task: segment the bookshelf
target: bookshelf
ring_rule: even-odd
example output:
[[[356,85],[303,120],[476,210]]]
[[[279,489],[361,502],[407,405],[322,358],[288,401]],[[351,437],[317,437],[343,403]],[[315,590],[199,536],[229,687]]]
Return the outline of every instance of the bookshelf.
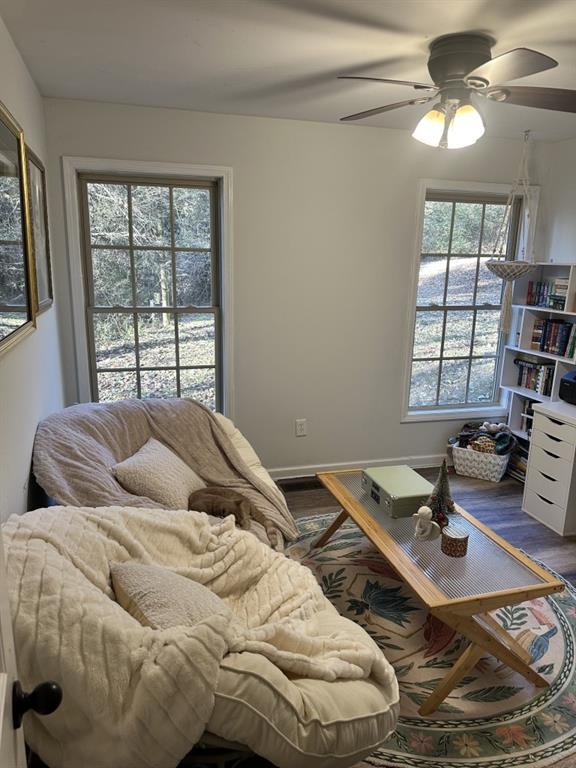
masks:
[[[513,290],[513,312],[510,334],[504,347],[500,387],[509,394],[508,422],[512,432],[519,438],[527,456],[534,414],[531,406],[539,403],[553,408],[555,402],[564,405],[558,396],[560,382],[564,374],[576,368],[575,353],[569,354],[572,344],[564,337],[573,330],[570,324],[574,324],[574,336],[576,336],[576,263],[540,262],[532,273],[514,282]],[[545,390],[541,389],[545,379],[547,386]],[[540,291],[535,289],[540,282]],[[550,303],[554,306],[539,305]],[[531,387],[539,387],[539,392]]]

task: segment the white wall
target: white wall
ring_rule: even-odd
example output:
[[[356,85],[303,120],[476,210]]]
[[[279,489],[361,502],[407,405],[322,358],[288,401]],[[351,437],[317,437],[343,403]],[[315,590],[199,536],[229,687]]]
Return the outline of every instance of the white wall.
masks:
[[[70,155],[232,166],[234,173],[235,349],[236,420],[270,468],[292,467],[408,457],[438,456],[444,452],[446,439],[458,422],[401,424],[403,359],[409,348],[407,325],[410,265],[414,256],[417,180],[421,178],[506,182],[513,180],[520,153],[520,141],[485,139],[475,147],[457,152],[434,151],[412,140],[408,131],[209,114],[72,101],[46,100],[53,211],[53,234],[60,281],[67,279],[63,220],[60,157]],[[61,318],[66,370],[73,371],[70,307],[65,306]],[[294,418],[308,417],[309,436],[294,438]],[[68,401],[76,399],[73,375],[66,380]]]
[[[576,262],[576,138],[551,144],[547,148],[547,163],[540,163],[543,186],[540,206],[542,215],[540,219],[540,252],[544,260]]]
[[[51,309],[39,316],[37,330],[0,357],[0,522],[13,513],[20,513],[26,510],[28,476],[30,469],[33,439],[38,421],[49,413],[61,407],[63,402],[60,350],[58,339],[55,308]],[[46,161],[45,122],[43,102],[3,22],[0,19],[0,98],[23,128],[26,141],[42,160]]]

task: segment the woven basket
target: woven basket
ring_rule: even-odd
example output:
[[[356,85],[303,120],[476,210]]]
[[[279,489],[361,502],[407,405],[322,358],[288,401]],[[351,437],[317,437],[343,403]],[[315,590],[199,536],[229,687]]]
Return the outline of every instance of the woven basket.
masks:
[[[502,478],[506,471],[509,459],[509,454],[505,455],[491,454],[460,448],[457,444],[452,447],[454,467],[457,474],[491,481],[492,482],[499,482]]]

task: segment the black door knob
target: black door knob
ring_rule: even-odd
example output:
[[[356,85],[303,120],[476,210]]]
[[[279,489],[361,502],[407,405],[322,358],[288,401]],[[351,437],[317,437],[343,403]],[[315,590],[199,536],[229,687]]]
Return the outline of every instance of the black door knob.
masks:
[[[22,687],[19,681],[15,681],[13,686],[12,699],[13,723],[15,730],[21,726],[23,716],[27,711],[32,710],[41,715],[45,715],[53,713],[59,706],[62,700],[63,695],[61,687],[55,681],[48,681],[37,685],[31,693],[27,694],[23,691]]]

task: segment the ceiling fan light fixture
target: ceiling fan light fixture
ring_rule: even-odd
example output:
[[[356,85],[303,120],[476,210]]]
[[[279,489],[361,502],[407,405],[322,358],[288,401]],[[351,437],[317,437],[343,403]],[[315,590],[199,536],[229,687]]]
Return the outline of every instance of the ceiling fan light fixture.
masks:
[[[443,136],[445,123],[445,113],[443,108],[439,103],[433,107],[421,118],[412,134],[413,138],[429,146],[438,147]]]
[[[412,135],[417,140],[429,146],[451,149],[457,149],[472,145],[484,134],[485,130],[484,122],[478,110],[468,102],[451,101],[446,106],[440,103],[431,108],[418,123]]]
[[[471,103],[463,103],[457,109],[454,114],[448,129],[447,136],[447,149],[455,149],[470,146],[476,142],[485,132],[485,125],[480,113]]]

